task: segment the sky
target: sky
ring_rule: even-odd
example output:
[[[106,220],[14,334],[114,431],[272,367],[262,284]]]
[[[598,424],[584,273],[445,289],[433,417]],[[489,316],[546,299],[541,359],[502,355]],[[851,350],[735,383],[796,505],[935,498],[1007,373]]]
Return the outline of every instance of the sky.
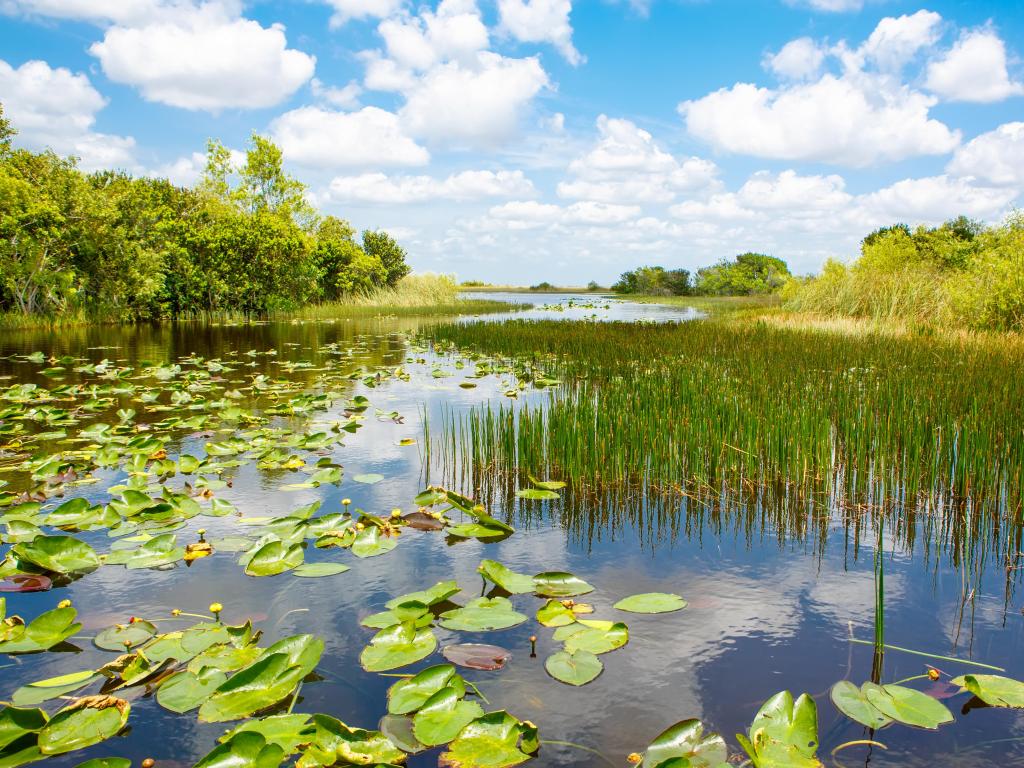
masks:
[[[24,146],[77,155],[84,169],[117,168],[192,185],[202,170],[208,138],[243,152],[253,131],[269,136],[282,148],[288,171],[307,184],[316,207],[363,228],[387,229],[407,248],[413,268],[502,283],[608,284],[623,271],[648,263],[692,270],[748,250],[782,257],[796,273],[813,273],[828,258],[855,259],[861,237],[876,227],[897,222],[933,225],[960,214],[996,224],[1024,202],[1024,6],[1020,0],[951,0],[924,4],[899,0],[447,0],[420,5],[396,0],[0,0],[0,99]]]

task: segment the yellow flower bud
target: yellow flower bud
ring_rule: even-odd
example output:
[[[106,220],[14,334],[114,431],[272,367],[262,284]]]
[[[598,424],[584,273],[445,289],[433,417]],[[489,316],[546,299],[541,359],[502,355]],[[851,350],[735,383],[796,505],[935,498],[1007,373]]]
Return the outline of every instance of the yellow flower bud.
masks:
[[[175,617],[180,616],[182,612],[181,609],[172,609],[171,614],[171,615]]]
[[[216,615],[223,611],[223,606],[220,602],[215,602],[210,604],[209,609],[210,612]]]
[[[401,517],[401,509],[397,508],[396,508],[391,511],[391,517],[393,518],[397,518]]]
[[[58,603],[58,608],[62,609],[71,607],[72,603],[69,599],[65,599]]]
[[[351,499],[347,498],[345,498],[341,501],[343,505],[347,506],[351,504]]]
[[[638,764],[643,761],[643,757],[641,754],[633,752],[627,756],[627,760],[632,764]]]

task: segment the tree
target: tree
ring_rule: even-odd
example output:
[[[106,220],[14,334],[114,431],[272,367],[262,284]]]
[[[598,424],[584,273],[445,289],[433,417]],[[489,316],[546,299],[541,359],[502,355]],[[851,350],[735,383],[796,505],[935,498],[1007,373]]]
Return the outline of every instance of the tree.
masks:
[[[304,184],[286,173],[283,168],[283,155],[281,149],[266,137],[253,132],[246,155],[246,162],[239,172],[240,183],[235,195],[240,205],[251,213],[266,211],[290,220],[310,232],[316,225],[318,216],[306,198],[307,190]]]
[[[4,111],[2,103],[0,103],[0,156],[6,156],[11,151],[13,139],[17,132],[9,121],[4,115]]]
[[[736,256],[733,261],[724,259],[717,264],[698,271],[695,288],[695,293],[709,295],[743,295],[770,294],[780,289],[791,276],[787,265],[783,260],[763,254],[748,252]]]
[[[387,232],[367,230],[362,233],[363,241],[363,249],[367,255],[376,256],[383,265],[386,273],[385,283],[392,288],[404,277],[410,273],[411,269],[406,262],[406,252]]]
[[[347,274],[353,262],[363,251],[354,239],[355,231],[348,222],[332,216],[328,216],[321,220],[316,234],[314,247],[312,253],[312,261],[317,273],[318,297],[329,300],[335,300],[351,290],[351,286],[355,281]]]

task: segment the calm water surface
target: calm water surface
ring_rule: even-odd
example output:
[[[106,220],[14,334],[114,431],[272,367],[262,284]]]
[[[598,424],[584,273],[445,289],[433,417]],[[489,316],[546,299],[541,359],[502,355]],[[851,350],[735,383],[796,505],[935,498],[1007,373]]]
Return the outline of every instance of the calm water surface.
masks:
[[[662,729],[682,718],[700,717],[739,751],[732,734],[744,731],[761,702],[781,689],[811,693],[818,701],[823,760],[829,765],[922,766],[1000,766],[1024,764],[1024,715],[1014,710],[977,708],[961,714],[966,694],[946,699],[957,721],[933,733],[896,725],[876,735],[889,749],[848,748],[834,762],[829,751],[844,742],[865,737],[865,729],[839,715],[827,697],[830,685],[843,678],[859,683],[871,677],[872,649],[848,640],[872,638],[875,535],[829,519],[798,527],[755,512],[645,509],[643,498],[621,505],[589,500],[568,490],[563,501],[539,503],[504,501],[492,512],[516,525],[517,533],[499,544],[464,541],[451,546],[437,533],[406,531],[393,552],[361,561],[346,551],[307,549],[307,561],[342,560],[353,570],[325,579],[248,578],[229,552],[164,571],[103,567],[65,588],[34,595],[8,595],[8,612],[30,618],[70,597],[79,611],[85,637],[128,616],[164,616],[173,608],[203,613],[212,600],[224,603],[226,620],[255,617],[269,640],[295,633],[316,633],[327,642],[317,682],[304,685],[296,711],[329,713],[352,725],[376,728],[392,678],[362,672],[357,657],[373,633],[357,623],[392,597],[454,577],[462,587],[461,602],[483,590],[476,568],[481,558],[496,558],[518,572],[569,570],[597,587],[584,599],[610,618],[611,604],[625,595],[650,591],[677,592],[690,602],[684,611],[658,616],[629,615],[630,641],[626,647],[603,657],[606,671],[593,683],[577,690],[555,682],[544,672],[543,659],[557,648],[550,631],[532,621],[506,631],[476,635],[435,628],[440,647],[453,642],[490,642],[512,650],[511,662],[500,672],[467,672],[496,707],[537,723],[544,739],[580,743],[607,756],[612,765],[624,766],[627,753],[642,750]],[[303,479],[285,471],[260,471],[252,463],[234,471],[232,487],[216,492],[247,516],[279,516],[318,499],[324,512],[340,510],[343,496],[370,513],[413,509],[412,499],[430,479],[424,456],[423,418],[503,396],[509,376],[481,378],[474,390],[457,386],[468,371],[410,344],[411,333],[429,330],[429,321],[393,320],[326,323],[71,329],[57,333],[8,333],[0,339],[4,383],[33,382],[48,388],[81,380],[76,373],[54,382],[38,372],[43,367],[10,357],[35,351],[135,365],[198,356],[251,363],[223,376],[241,382],[256,373],[313,382],[315,372],[282,370],[286,361],[308,361],[317,366],[338,347],[354,349],[353,364],[406,368],[412,377],[372,387],[353,381],[350,393],[367,395],[376,409],[401,413],[401,423],[368,410],[365,427],[330,451],[346,472],[342,485],[287,492],[280,486]],[[955,564],[953,555],[885,537],[884,541],[887,643],[995,664],[1024,679],[1024,620],[1017,573],[1000,561]],[[91,757],[118,755],[170,765],[190,764],[209,751],[225,728],[164,711],[151,696],[134,699],[128,735],[51,762],[71,766]],[[0,699],[25,682],[99,666],[112,656],[79,639],[71,652],[0,658]],[[597,299],[560,296],[543,296],[541,304],[562,304],[562,311],[535,307],[527,317],[689,320],[696,312]],[[590,752],[548,745],[530,766],[585,766],[609,764]],[[924,658],[893,651],[885,655],[883,678],[890,682],[924,672]],[[178,534],[188,542],[200,526],[215,536],[241,531],[239,519],[198,517]],[[123,473],[99,472],[100,483],[78,487],[69,494],[107,502],[105,488],[125,478]],[[287,424],[305,429],[342,418],[340,406]],[[203,438],[185,437],[168,445],[168,452],[201,455]],[[542,601],[520,594],[515,607],[531,616]],[[438,749],[409,759],[410,766],[436,766]],[[110,546],[105,533],[80,534],[102,552]],[[385,475],[375,486],[350,481],[360,472]],[[233,358],[246,350],[277,350],[275,357]],[[951,661],[936,664],[954,675],[972,670]],[[934,683],[930,692],[945,698],[955,691],[944,683]],[[537,634],[537,657],[531,657],[529,635]],[[440,662],[439,652],[412,669]],[[88,419],[113,421],[109,412]],[[436,365],[450,375],[434,377]],[[166,413],[139,418],[159,421]],[[17,484],[17,472],[2,475]]]

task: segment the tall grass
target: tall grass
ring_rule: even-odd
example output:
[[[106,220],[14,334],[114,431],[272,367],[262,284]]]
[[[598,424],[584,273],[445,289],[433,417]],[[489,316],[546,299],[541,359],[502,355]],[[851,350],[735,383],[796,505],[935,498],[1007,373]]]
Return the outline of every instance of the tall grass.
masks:
[[[892,516],[892,534],[910,546],[921,529],[956,559],[964,555],[957,541],[997,544],[1007,556],[1020,551],[1022,487],[1024,483],[1024,381],[1016,374],[1024,363],[1024,343],[1008,338],[924,339],[873,334],[858,337],[784,328],[765,322],[699,322],[656,326],[511,321],[500,324],[445,325],[430,332],[440,346],[513,357],[566,382],[538,400],[483,405],[466,412],[449,412],[434,428],[434,459],[473,488],[485,486],[501,474],[523,484],[526,474],[556,476],[593,493],[631,494],[714,510],[738,506],[771,516],[784,531],[841,517],[856,526],[862,516]]]

